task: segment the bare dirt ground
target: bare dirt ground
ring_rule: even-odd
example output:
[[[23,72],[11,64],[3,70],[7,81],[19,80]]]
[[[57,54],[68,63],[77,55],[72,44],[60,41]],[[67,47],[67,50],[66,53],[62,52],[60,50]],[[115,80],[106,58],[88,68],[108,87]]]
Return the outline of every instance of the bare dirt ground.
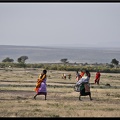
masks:
[[[43,95],[37,96],[36,100],[32,99],[35,94],[34,87],[35,87],[38,76],[42,71],[42,69],[25,69],[27,70],[15,68],[13,69],[1,69],[0,72],[0,108],[1,114],[0,112],[0,117],[120,117],[120,108],[119,103],[120,105],[120,74],[110,73],[101,73],[100,85],[98,85],[94,84],[95,73],[91,73],[91,77],[90,82],[92,96],[93,100],[91,101],[90,101],[88,96],[84,96],[82,97],[82,101],[79,101],[79,92],[74,91],[74,86],[76,82],[75,75],[76,73],[73,71],[59,71],[49,70],[47,74],[48,75],[47,84],[47,100],[45,101]],[[62,79],[62,75],[64,72],[67,76],[70,72],[72,76],[72,78],[70,79],[65,79],[67,80]],[[107,84],[111,84],[108,87]]]

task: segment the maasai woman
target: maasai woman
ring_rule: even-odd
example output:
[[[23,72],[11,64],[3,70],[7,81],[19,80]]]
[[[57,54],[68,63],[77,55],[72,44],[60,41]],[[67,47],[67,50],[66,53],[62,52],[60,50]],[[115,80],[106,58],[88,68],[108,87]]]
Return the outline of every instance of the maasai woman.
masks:
[[[36,95],[35,94],[34,98],[35,100],[37,95],[45,95],[45,99],[46,101],[47,91],[46,86],[47,74],[46,76],[47,71],[45,70],[43,70],[43,71],[40,75],[37,81],[36,86],[34,90],[36,91]]]
[[[92,100],[91,96],[90,87],[89,81],[90,79],[90,75],[89,71],[86,70],[85,74],[84,75],[84,76],[75,84],[79,86],[80,92],[79,100],[81,100],[81,96],[84,96],[89,95],[90,100]]]

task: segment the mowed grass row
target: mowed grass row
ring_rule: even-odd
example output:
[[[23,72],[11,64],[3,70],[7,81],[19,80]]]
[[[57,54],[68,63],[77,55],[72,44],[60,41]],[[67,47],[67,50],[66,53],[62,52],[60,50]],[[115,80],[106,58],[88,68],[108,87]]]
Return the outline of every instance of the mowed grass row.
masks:
[[[78,96],[79,98],[79,92],[75,92],[74,90],[74,86],[76,82],[75,75],[76,75],[75,71],[59,71],[49,70],[47,74],[48,75],[47,84],[47,92],[48,90],[47,100],[44,100],[44,96],[37,96],[36,100],[32,99],[35,94],[34,88],[39,74],[42,72],[42,69],[33,69],[29,70],[19,69],[13,69],[12,71],[10,70],[6,71],[4,70],[0,70],[0,117],[120,117],[120,105],[119,107],[120,101],[120,74],[110,73],[101,73],[101,76],[100,85],[95,85],[94,83],[95,73],[91,73],[90,86],[91,84],[91,92],[93,100],[91,101],[90,101],[88,96],[82,96],[82,101],[79,101]],[[73,77],[69,80],[68,78],[65,80],[60,77],[62,77],[62,73],[65,73],[67,76],[70,72],[72,76]],[[110,84],[110,86],[106,86],[106,84]]]

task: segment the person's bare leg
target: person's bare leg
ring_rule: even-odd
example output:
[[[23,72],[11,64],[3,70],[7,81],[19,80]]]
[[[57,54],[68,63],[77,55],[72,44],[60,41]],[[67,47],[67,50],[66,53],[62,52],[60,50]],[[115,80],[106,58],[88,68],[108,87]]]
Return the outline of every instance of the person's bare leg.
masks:
[[[95,85],[97,81],[95,78]]]
[[[91,98],[91,92],[89,96],[90,100],[94,100]]]
[[[99,84],[99,79],[97,82],[98,86]]]
[[[45,93],[45,100],[48,100],[46,99],[47,95]]]
[[[81,93],[79,96],[79,100],[81,101]]]
[[[37,93],[34,97],[35,101],[36,99],[37,94],[38,95]]]

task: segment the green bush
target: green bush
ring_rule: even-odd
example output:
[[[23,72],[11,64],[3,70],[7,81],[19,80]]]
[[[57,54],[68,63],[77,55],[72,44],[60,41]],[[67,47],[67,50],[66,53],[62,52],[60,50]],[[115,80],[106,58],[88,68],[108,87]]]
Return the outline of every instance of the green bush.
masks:
[[[63,71],[62,70],[70,71],[74,71],[89,70],[91,72],[95,72],[99,70],[101,71],[99,72],[110,73],[120,73],[120,67],[114,68],[114,67],[112,68],[108,65],[106,65],[106,66],[102,64],[98,65],[87,65],[89,64],[84,65],[78,64],[79,65],[74,64],[70,64],[58,63],[36,63],[34,64],[30,63],[32,64],[28,63],[30,64],[25,63],[23,64],[19,63],[3,62],[1,63],[0,64],[0,68],[5,68],[10,66],[11,68],[15,67],[13,68],[41,68],[49,70],[59,70]]]

